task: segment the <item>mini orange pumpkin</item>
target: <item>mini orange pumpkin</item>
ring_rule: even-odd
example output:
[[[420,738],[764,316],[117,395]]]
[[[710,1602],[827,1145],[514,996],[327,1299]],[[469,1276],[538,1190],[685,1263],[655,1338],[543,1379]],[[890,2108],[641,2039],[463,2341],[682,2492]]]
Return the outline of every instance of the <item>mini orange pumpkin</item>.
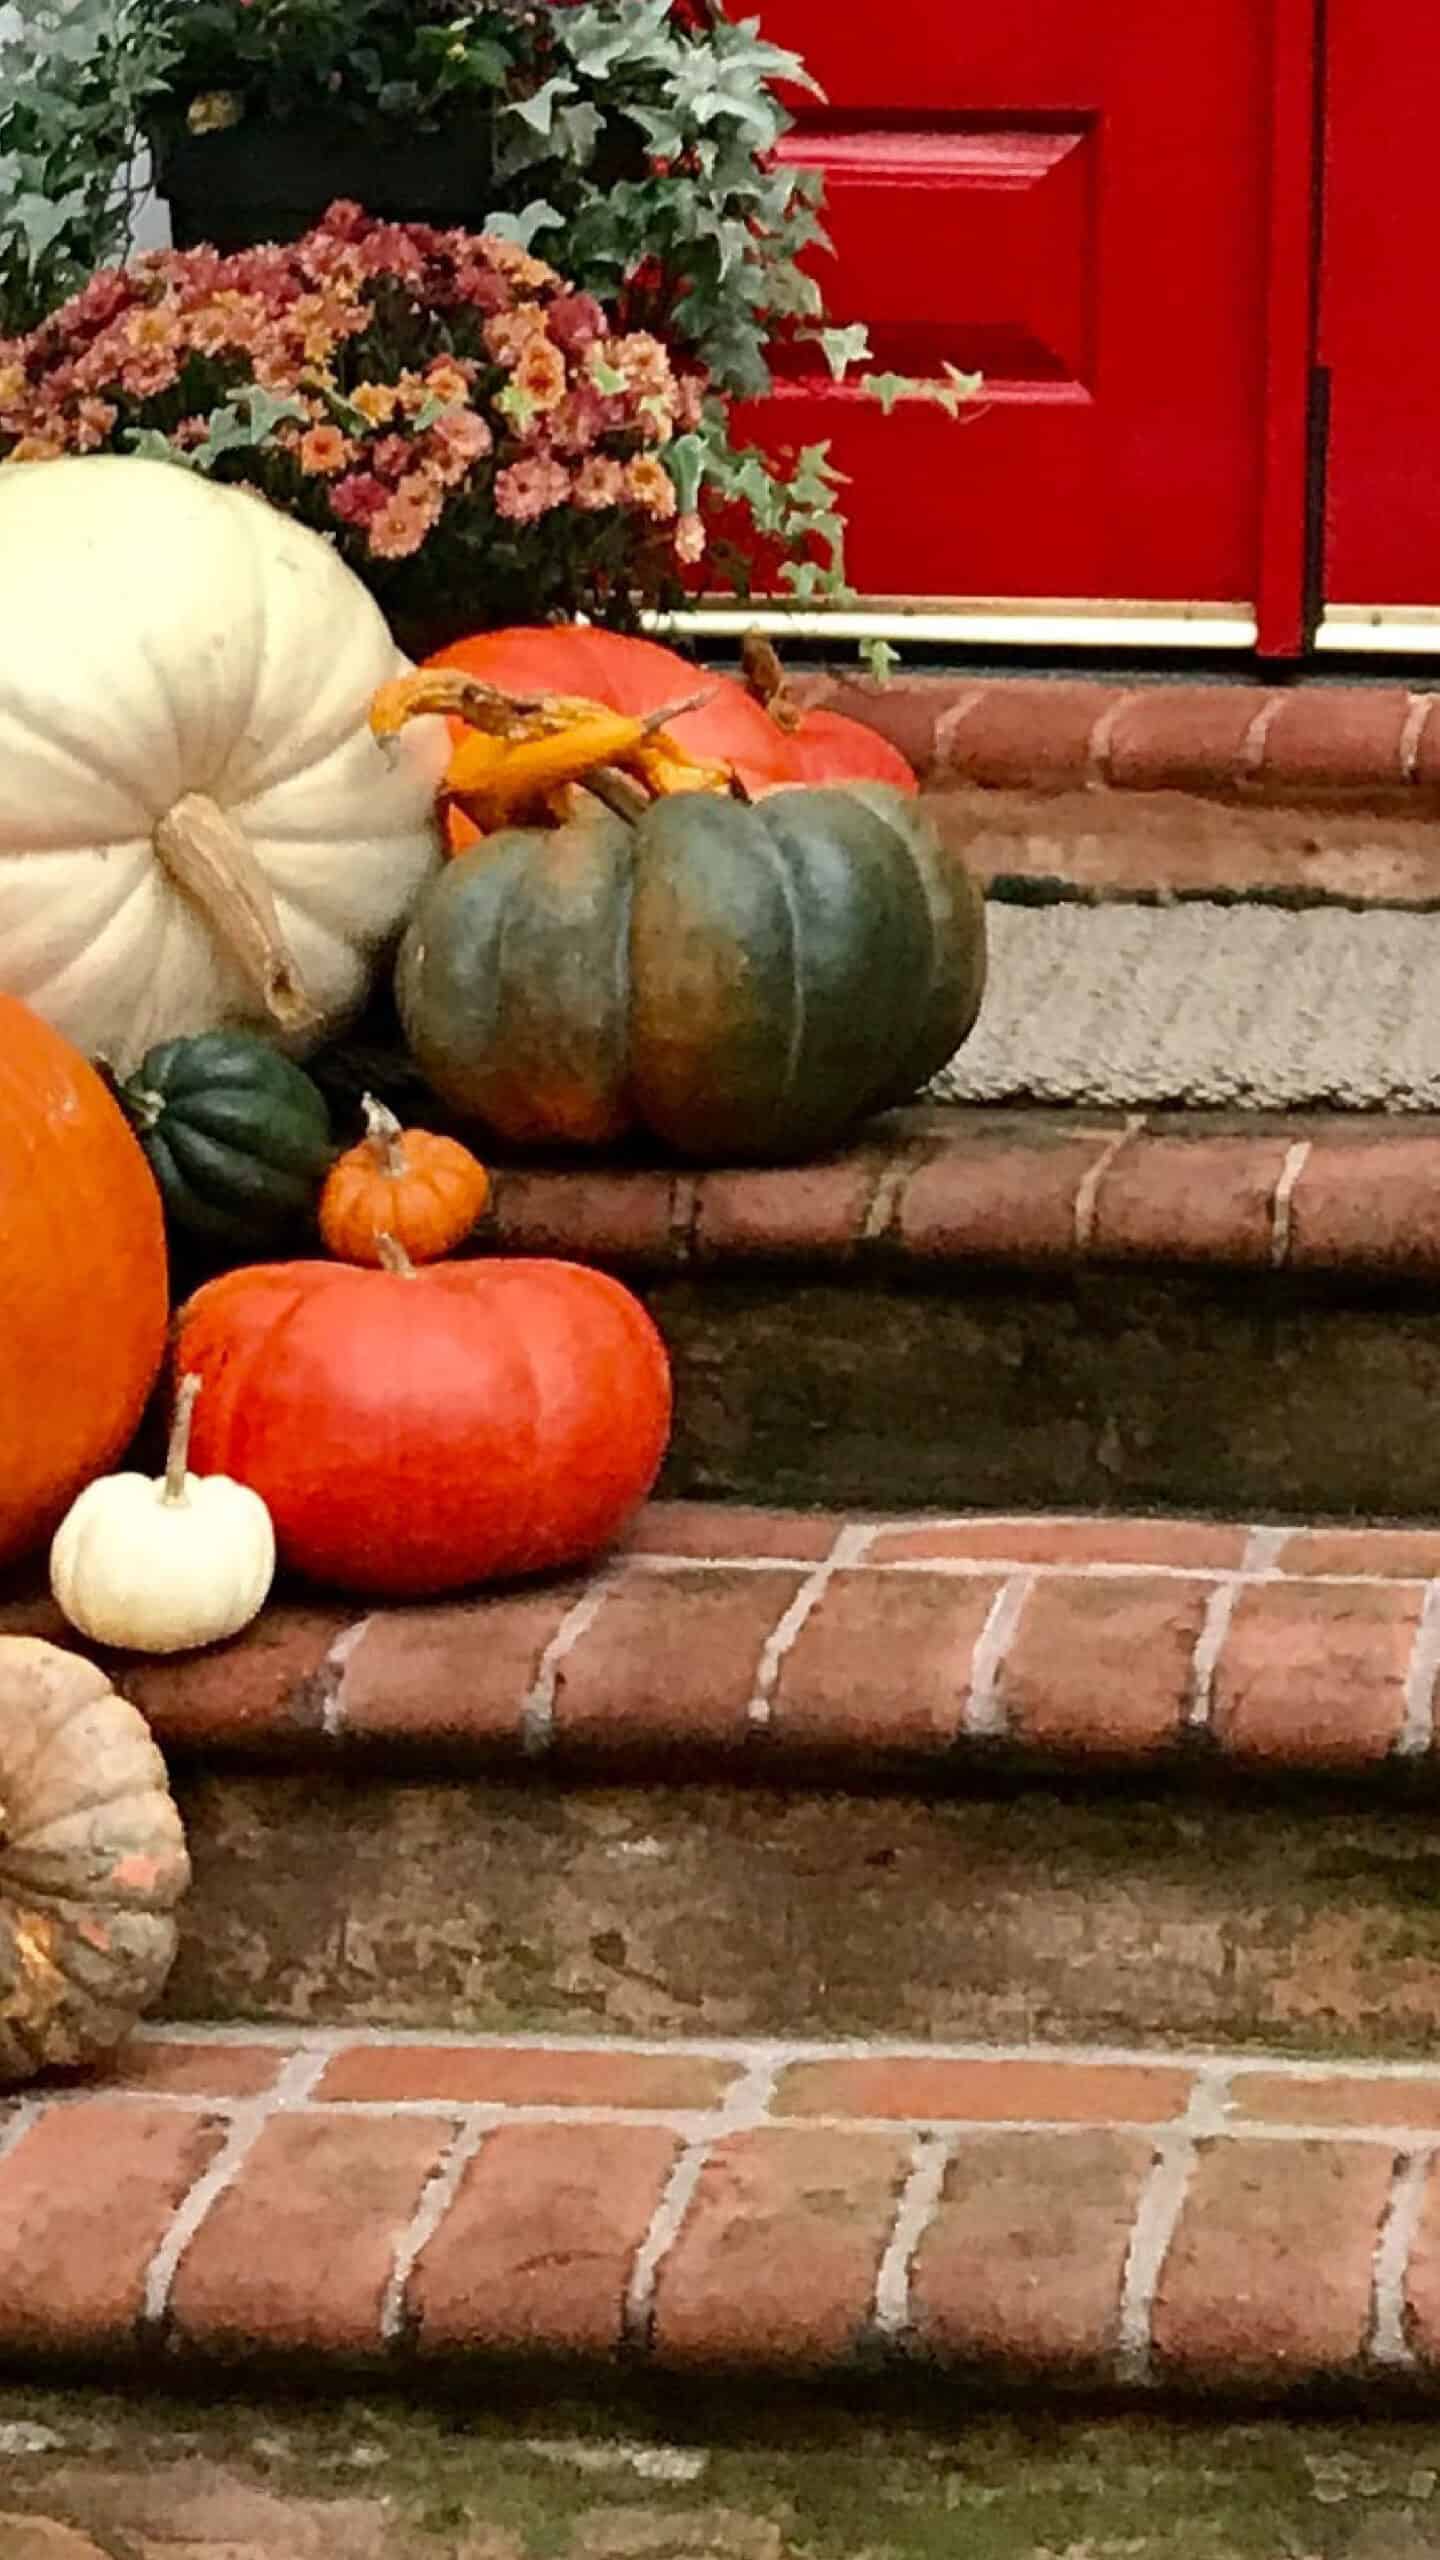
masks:
[[[456,1140],[419,1130],[405,1130],[385,1106],[368,1094],[363,1101],[367,1132],[363,1140],[336,1159],[321,1190],[318,1212],[325,1247],[339,1260],[376,1269],[383,1264],[382,1238],[399,1245],[412,1264],[441,1260],[471,1233],[489,1200],[489,1176],[474,1155]]]

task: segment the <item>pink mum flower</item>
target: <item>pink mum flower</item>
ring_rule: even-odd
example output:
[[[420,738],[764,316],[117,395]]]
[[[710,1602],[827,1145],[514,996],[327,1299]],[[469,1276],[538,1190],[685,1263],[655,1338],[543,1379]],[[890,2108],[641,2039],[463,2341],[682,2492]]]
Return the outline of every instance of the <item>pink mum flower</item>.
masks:
[[[577,506],[589,512],[622,505],[626,494],[625,470],[618,461],[602,456],[591,456],[581,466],[575,477],[574,499]]]
[[[307,475],[328,477],[342,472],[353,458],[355,447],[333,423],[312,426],[300,439],[298,453],[301,470]]]
[[[571,494],[571,477],[564,467],[550,457],[537,455],[516,462],[496,474],[494,497],[497,514],[511,522],[526,522],[535,520],[565,503]]]
[[[674,540],[675,555],[682,564],[691,565],[699,562],[708,547],[706,529],[699,515],[692,512],[680,517],[676,525]]]
[[[651,456],[641,456],[625,466],[625,483],[627,498],[658,521],[667,521],[675,516],[677,509],[676,487],[664,467]]]
[[[331,511],[341,522],[363,526],[368,525],[389,501],[392,493],[375,474],[367,472],[355,472],[337,482],[330,492]]]

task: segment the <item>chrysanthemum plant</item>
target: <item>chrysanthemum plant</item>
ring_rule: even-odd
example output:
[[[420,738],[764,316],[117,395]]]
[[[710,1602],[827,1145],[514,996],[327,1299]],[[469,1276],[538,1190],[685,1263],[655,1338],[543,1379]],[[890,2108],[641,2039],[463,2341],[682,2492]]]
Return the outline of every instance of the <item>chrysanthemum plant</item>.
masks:
[[[747,524],[801,602],[844,591],[844,527],[838,476],[823,442],[805,446],[780,466],[732,437],[731,403],[766,392],[776,345],[811,340],[815,362],[885,401],[924,396],[955,412],[977,386],[957,372],[924,384],[871,373],[864,326],[830,327],[807,255],[824,246],[818,178],[773,156],[790,122],[781,91],[814,87],[799,60],[708,0],[247,0],[17,0],[22,21],[46,35],[0,49],[0,326],[30,319],[125,239],[137,125],[159,105],[182,103],[196,132],[326,111],[415,133],[483,118],[490,193],[485,229],[518,251],[562,260],[569,287],[605,307],[616,344],[642,340],[666,351],[678,405],[651,416],[647,452],[623,454],[604,443],[566,453],[547,426],[478,406],[496,445],[451,491],[406,583],[418,590],[427,553],[436,584],[469,504],[519,491],[527,518],[500,516],[490,548],[492,575],[518,592],[523,573],[566,610],[598,605],[612,620],[675,594],[677,568],[697,553],[706,523]],[[299,512],[331,506],[305,479],[344,481],[357,473],[306,473],[298,451],[318,419],[272,416],[272,399],[316,400],[322,391],[236,371],[245,349],[230,345],[205,443],[185,416],[133,414],[122,397],[105,437],[175,441],[182,426],[200,465],[255,477]],[[389,388],[452,354],[484,366],[438,268],[425,270],[441,298],[424,309],[427,348],[394,346],[395,297],[382,291],[369,318],[338,333],[346,385],[362,358]],[[647,461],[665,478],[666,495],[587,508],[572,485],[586,460],[595,466],[586,488],[613,487],[601,464]],[[40,150],[36,131],[62,135],[112,91],[127,107],[91,133],[91,176],[77,194],[63,149]],[[142,267],[142,294],[158,308],[194,290],[179,270]],[[718,573],[743,589],[754,544],[743,538],[718,554]],[[583,387],[612,402],[625,396],[597,356]],[[5,204],[6,153],[30,193]],[[323,423],[354,440],[355,422],[332,410]],[[679,532],[651,539],[664,509]],[[378,579],[365,524],[366,572]],[[110,153],[109,196],[97,173]]]

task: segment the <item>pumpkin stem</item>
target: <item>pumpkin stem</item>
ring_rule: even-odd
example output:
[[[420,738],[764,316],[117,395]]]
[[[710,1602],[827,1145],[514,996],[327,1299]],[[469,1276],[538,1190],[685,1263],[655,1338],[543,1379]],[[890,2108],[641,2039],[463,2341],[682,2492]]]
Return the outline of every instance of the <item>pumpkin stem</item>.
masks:
[[[650,794],[626,772],[615,766],[603,765],[592,769],[582,777],[580,787],[597,799],[615,815],[631,825],[638,823],[652,805]]]
[[[361,1098],[366,1127],[366,1138],[380,1168],[388,1178],[402,1179],[409,1171],[401,1123],[392,1111],[373,1095],[367,1093]]]
[[[152,844],[165,870],[205,917],[224,949],[250,979],[273,1022],[283,1030],[300,1030],[318,1019],[284,937],[269,884],[243,833],[208,795],[189,793],[177,800],[155,825]]]
[[[768,639],[757,629],[744,634],[741,646],[742,670],[749,692],[769,713],[778,728],[787,734],[794,734],[799,729],[803,715],[795,700],[778,654]]]
[[[394,1276],[412,1278],[416,1276],[415,1267],[409,1255],[400,1241],[387,1232],[381,1232],[376,1238],[376,1249],[382,1269]]]
[[[195,1405],[201,1390],[201,1378],[196,1374],[188,1373],[180,1381],[176,1395],[168,1443],[163,1495],[162,1499],[169,1506],[185,1502],[189,1462],[189,1452]]]

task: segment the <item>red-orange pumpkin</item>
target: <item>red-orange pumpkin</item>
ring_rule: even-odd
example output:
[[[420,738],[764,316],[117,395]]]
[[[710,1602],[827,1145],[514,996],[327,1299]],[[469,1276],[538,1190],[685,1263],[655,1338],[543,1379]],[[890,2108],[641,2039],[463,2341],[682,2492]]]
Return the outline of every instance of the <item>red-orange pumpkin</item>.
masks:
[[[224,1473],[258,1491],[272,1512],[281,1559],[297,1572],[351,1591],[394,1597],[432,1594],[578,1562],[612,1542],[651,1488],[664,1454],[672,1406],[667,1358],[649,1315],[618,1282],[589,1268],[552,1261],[489,1260],[380,1271],[313,1262],[250,1266],[206,1284],[181,1313],[175,1371],[201,1377],[190,1463],[198,1474]]]
[[[786,741],[792,758],[796,783],[810,787],[835,787],[858,781],[880,781],[909,794],[918,793],[919,783],[909,762],[891,742],[864,723],[827,709],[817,708],[803,712]]]
[[[163,1356],[168,1309],[166,1249],[161,1199],[138,1142],[98,1075],[65,1039],[15,998],[0,996],[0,1563],[43,1543],[80,1489],[118,1457],[134,1430]]]

